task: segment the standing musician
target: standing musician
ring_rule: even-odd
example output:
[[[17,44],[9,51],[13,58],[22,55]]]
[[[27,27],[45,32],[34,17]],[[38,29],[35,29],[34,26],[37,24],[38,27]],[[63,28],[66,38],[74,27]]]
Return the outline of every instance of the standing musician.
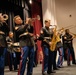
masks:
[[[55,72],[52,70],[52,69],[54,58],[53,59],[54,55],[54,52],[49,49],[49,44],[51,44],[51,39],[53,34],[52,30],[50,33],[50,27],[49,29],[50,25],[50,20],[45,20],[45,28],[44,26],[41,30],[39,39],[42,40],[42,44],[43,54],[43,62],[42,66],[43,64],[42,70],[42,74],[45,75],[47,71],[48,74],[53,73]]]
[[[8,50],[9,62],[9,70],[12,71],[13,69],[13,64],[14,66],[14,70],[17,70],[17,63],[16,52],[15,54],[13,43],[14,45],[14,37],[13,39],[14,35],[12,31],[11,32],[10,30],[9,35],[6,39],[8,45],[7,52]]]
[[[58,36],[57,31],[57,26],[56,25],[52,26],[51,30],[52,28],[53,31],[53,37],[52,42],[55,44],[52,44],[52,46],[54,49],[53,48],[54,54],[53,68],[55,70],[59,70],[56,64],[57,51],[56,48],[58,40],[57,37]]]
[[[6,40],[6,35],[9,31],[9,28],[7,24],[4,19],[3,15],[0,13],[0,75],[4,75],[4,68],[5,62],[4,64],[5,58],[5,54],[7,45]]]
[[[57,32],[57,37],[58,41],[56,47],[57,51],[58,49],[59,55],[57,63],[57,67],[60,68],[61,68],[63,64],[63,60],[64,54],[63,49],[62,38],[62,34],[64,30],[62,29]]]
[[[63,44],[65,53],[67,51],[68,51],[67,60],[67,64],[69,67],[70,63],[70,53],[72,57],[72,64],[76,64],[75,60],[75,56],[73,46],[72,40],[73,42],[73,37],[70,33],[68,28],[67,30],[66,28],[65,33],[63,36]]]
[[[26,65],[27,59],[28,56],[29,60],[27,68],[27,74],[25,75],[34,75],[32,74],[33,72],[33,68],[34,54],[34,46],[33,33],[33,26],[31,25],[32,21],[31,19],[26,19],[26,24],[24,25],[22,24],[22,20],[20,16],[18,15],[14,17],[14,21],[16,25],[15,28],[16,33],[19,39],[20,44],[21,48],[22,55],[21,53],[22,58],[20,63],[19,72],[18,70],[18,75],[24,75]]]

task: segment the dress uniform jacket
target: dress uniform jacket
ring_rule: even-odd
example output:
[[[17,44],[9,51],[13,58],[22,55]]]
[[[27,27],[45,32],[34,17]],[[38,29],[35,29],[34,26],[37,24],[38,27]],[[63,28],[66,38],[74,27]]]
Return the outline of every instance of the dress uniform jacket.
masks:
[[[9,28],[7,24],[5,23],[7,22],[0,22],[0,49],[1,47],[0,52],[0,56],[3,52],[3,49],[1,48],[7,47],[6,38],[7,33],[9,32]]]
[[[29,25],[28,24],[24,25],[15,25],[19,28],[16,30],[14,31],[16,31],[16,35],[17,37],[15,38],[20,39],[16,41],[19,41],[21,47],[28,46],[33,46],[34,45],[33,42],[34,42],[33,37],[28,34],[32,31],[30,31],[29,30]],[[32,30],[32,26],[31,29]]]

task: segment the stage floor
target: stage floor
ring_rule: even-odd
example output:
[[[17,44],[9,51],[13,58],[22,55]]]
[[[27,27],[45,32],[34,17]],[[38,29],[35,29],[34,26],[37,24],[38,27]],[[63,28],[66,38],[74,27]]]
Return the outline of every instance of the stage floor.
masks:
[[[64,64],[64,67],[62,68],[58,68],[60,69],[55,71],[57,72],[51,75],[76,75],[76,65],[67,66],[67,62],[64,62],[63,66]],[[43,75],[41,73],[42,67],[41,63],[40,65],[39,63],[38,66],[34,68],[33,73],[33,75]],[[5,74],[3,75],[17,75],[17,71],[13,72],[15,71],[9,71],[8,67],[5,67]],[[24,74],[26,75],[26,73]]]

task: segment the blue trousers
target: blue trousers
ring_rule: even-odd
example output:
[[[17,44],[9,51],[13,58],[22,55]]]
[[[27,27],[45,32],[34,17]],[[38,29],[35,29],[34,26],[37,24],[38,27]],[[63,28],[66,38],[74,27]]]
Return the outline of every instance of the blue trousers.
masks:
[[[27,74],[25,75],[29,75],[32,74],[33,70],[33,66],[34,58],[34,47],[30,47],[26,46],[22,48],[22,60],[20,62],[20,66],[19,70],[18,75],[24,75],[25,69],[26,68],[27,56],[29,59],[27,69]]]
[[[0,75],[4,75],[4,71],[5,59],[6,48],[2,49],[4,50],[2,55],[0,57]],[[0,49],[1,49],[1,48],[0,47]]]
[[[47,71],[48,65],[48,54],[49,50],[47,46],[43,46],[43,57],[44,55],[43,60],[42,69],[42,73],[43,72]]]
[[[62,46],[61,48],[59,48],[58,52],[59,50],[59,55],[57,63],[57,66],[62,66],[63,62],[64,55],[63,48]]]

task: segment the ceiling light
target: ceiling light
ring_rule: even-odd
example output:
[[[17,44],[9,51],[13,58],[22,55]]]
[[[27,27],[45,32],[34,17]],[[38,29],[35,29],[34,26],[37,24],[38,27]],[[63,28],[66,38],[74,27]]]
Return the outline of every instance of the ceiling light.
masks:
[[[32,0],[29,0],[29,3],[32,4]]]

